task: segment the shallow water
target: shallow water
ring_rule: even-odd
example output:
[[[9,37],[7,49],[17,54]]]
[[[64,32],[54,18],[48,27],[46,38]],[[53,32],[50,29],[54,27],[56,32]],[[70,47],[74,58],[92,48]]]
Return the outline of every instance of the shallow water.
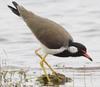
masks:
[[[91,62],[86,59],[82,57],[78,58],[59,58],[49,55],[47,59],[52,66],[63,67],[80,67],[84,66],[89,67],[99,67],[100,65],[100,54],[99,56],[100,48],[99,46],[100,42],[100,4],[99,6],[100,1],[98,0],[29,0],[31,1],[25,0],[15,0],[35,13],[41,16],[46,17],[50,19],[55,21],[60,24],[64,27],[70,32],[76,42],[77,41],[83,43],[87,46],[88,50],[88,51],[93,59],[93,62]],[[40,59],[35,55],[34,50],[40,47],[37,40],[22,20],[16,16],[7,8],[7,4],[11,4],[11,0],[10,1],[6,0],[0,0],[0,46],[1,65],[4,66],[5,64],[11,66],[27,67],[36,68],[40,68],[39,63]],[[75,74],[75,86],[78,87],[84,87],[83,77]],[[93,77],[93,83],[95,80],[94,86],[91,86],[92,87],[99,87],[99,75]],[[86,79],[86,87],[90,87],[91,84],[90,77],[91,76],[87,76]],[[93,73],[93,75],[98,74],[100,74],[98,71],[92,72],[89,73]],[[68,72],[61,71],[65,74]],[[81,81],[79,80],[82,80],[80,84],[77,84]]]

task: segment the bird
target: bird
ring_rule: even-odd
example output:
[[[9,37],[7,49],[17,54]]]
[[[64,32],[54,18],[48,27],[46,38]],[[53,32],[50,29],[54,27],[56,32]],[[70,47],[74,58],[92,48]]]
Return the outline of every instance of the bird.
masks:
[[[26,24],[32,32],[37,39],[40,44],[41,44],[41,48],[38,48],[35,52],[38,57],[39,55],[39,58],[41,58],[40,64],[49,82],[50,80],[50,79],[45,69],[44,64],[45,63],[51,70],[56,76],[56,71],[52,69],[52,68],[45,59],[46,59],[47,55],[49,54],[54,56],[63,58],[72,57],[78,57],[83,56],[91,61],[93,61],[91,57],[87,54],[87,50],[86,46],[78,42],[76,42],[74,41],[72,36],[70,34],[64,27],[57,23],[47,18],[42,17],[36,14],[29,10],[28,10],[24,7],[18,4],[17,2],[13,1],[12,0],[12,5],[13,3],[14,7],[9,5],[8,6],[14,14],[15,14],[23,19]],[[42,49],[44,51],[45,55],[45,56],[40,55],[39,51]]]

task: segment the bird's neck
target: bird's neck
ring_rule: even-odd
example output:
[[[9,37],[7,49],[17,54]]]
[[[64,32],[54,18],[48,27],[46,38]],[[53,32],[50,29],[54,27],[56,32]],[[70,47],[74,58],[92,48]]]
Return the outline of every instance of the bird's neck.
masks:
[[[69,42],[69,47],[72,46],[76,45],[78,43],[76,42],[75,42],[71,40]]]
[[[55,56],[62,57],[75,57],[79,56],[78,53],[72,53],[67,50],[64,51],[58,54],[55,54]],[[78,45],[77,44],[77,42],[70,41],[69,43],[69,47],[72,46]]]

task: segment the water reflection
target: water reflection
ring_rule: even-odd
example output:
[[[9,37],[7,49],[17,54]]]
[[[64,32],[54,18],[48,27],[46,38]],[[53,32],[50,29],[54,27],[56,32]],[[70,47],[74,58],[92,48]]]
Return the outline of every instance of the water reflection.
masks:
[[[5,38],[0,38],[0,42],[7,42],[9,40]]]

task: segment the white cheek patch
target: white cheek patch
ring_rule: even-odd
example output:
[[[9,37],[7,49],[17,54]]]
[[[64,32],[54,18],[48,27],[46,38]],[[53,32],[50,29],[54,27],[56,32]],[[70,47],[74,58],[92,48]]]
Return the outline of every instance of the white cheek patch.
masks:
[[[74,47],[75,46],[70,46],[68,49],[69,52],[74,53],[78,52],[78,48]]]

